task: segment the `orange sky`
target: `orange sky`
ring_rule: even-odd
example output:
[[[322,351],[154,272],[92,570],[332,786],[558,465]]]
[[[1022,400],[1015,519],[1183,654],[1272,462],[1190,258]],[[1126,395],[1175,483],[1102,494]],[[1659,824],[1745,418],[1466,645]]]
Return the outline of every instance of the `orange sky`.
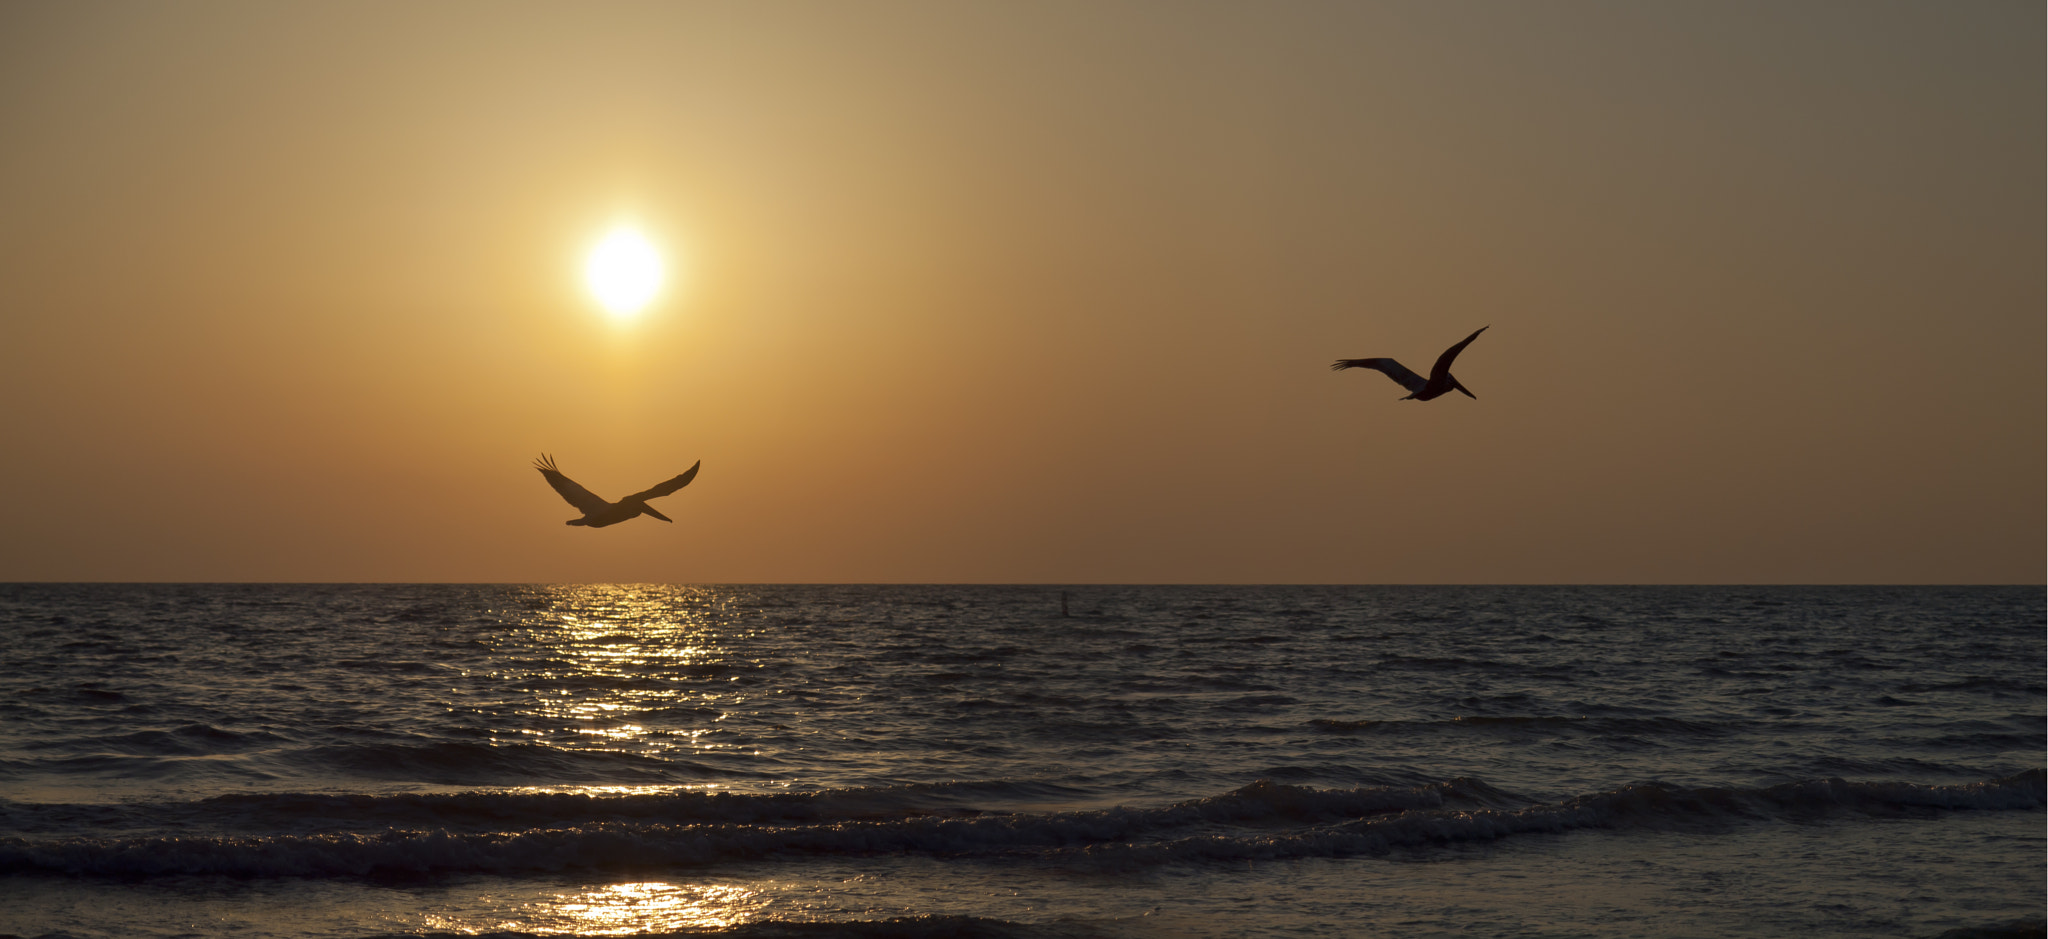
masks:
[[[2041,3],[1237,3],[193,4],[0,5],[0,580],[891,582],[2043,582],[2044,506],[2044,15]],[[619,219],[635,220],[678,266],[659,305],[630,326],[605,318],[578,281],[582,253]],[[693,486],[655,504],[672,517],[586,531],[528,464],[544,450],[587,487],[614,498],[704,462]],[[1421,371],[1449,344],[1490,323],[1456,368],[1477,397],[1414,402],[1378,373],[1328,370],[1336,357],[1393,356]]]

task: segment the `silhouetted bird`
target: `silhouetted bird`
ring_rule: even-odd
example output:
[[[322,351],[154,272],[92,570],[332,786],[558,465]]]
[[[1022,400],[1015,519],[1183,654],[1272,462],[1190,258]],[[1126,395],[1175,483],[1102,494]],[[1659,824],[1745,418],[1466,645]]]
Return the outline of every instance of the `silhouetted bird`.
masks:
[[[558,470],[551,456],[543,455],[533,463],[551,486],[571,505],[584,513],[582,518],[567,520],[566,525],[600,528],[626,521],[643,514],[668,522],[674,521],[646,504],[647,500],[669,495],[688,485],[701,467],[701,460],[683,473],[644,491],[627,496],[615,503],[608,502],[567,477]]]
[[[1377,369],[1412,392],[1399,400],[1430,400],[1454,390],[1476,399],[1474,395],[1455,379],[1450,373],[1451,364],[1461,351],[1490,326],[1482,328],[1448,349],[1439,356],[1426,380],[1390,358],[1339,359],[1332,366],[1333,371],[1356,367]]]

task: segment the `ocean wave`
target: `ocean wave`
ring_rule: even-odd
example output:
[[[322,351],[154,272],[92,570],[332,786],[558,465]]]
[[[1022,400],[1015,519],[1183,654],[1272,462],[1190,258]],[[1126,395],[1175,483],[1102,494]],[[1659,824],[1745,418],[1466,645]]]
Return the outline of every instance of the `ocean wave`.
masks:
[[[1067,920],[1044,923],[1026,923],[994,918],[932,914],[879,920],[840,920],[826,921],[762,920],[720,929],[691,930],[669,933],[634,933],[636,939],[715,936],[724,939],[947,939],[1106,939],[1158,932],[1144,928],[1146,924],[1127,919],[1095,923]],[[373,936],[366,939],[554,939],[560,934],[515,932],[469,933],[414,933]]]
[[[318,746],[286,751],[276,758],[324,773],[336,773],[363,779],[423,780],[448,785],[487,785],[504,781],[669,784],[748,775],[685,760],[598,749],[568,749],[535,744],[509,744],[427,741],[419,742]]]
[[[1693,720],[1671,717],[1602,717],[1555,715],[1463,715],[1437,720],[1312,718],[1306,724],[1320,731],[1339,734],[1430,732],[1449,730],[1571,732],[1602,735],[1632,735],[1723,736],[1739,729],[1737,725],[1726,722]]]
[[[1988,693],[1994,696],[2040,696],[2048,692],[2048,687],[2038,681],[2001,679],[1996,677],[1973,676],[1965,678],[1943,681],[1910,682],[1900,686],[1900,690],[1912,693],[1951,691],[1968,691]]]
[[[380,821],[455,822],[448,814],[504,812],[499,830],[466,830],[451,824],[298,834],[0,837],[0,873],[139,876],[194,875],[330,877],[384,877],[644,869],[805,856],[1027,857],[1056,862],[1132,864],[1354,856],[1587,829],[1682,829],[1750,821],[1806,821],[1848,815],[1891,817],[1961,810],[2040,810],[2045,796],[2042,769],[2000,779],[1950,786],[1820,779],[1763,787],[1684,788],[1648,782],[1552,803],[1530,804],[1476,780],[1456,779],[1417,787],[1320,790],[1261,781],[1223,794],[1159,807],[1040,813],[936,814],[899,806],[895,816],[851,818],[862,799],[868,811],[911,794],[876,791],[795,796],[714,795],[691,799],[501,794],[400,797],[245,796],[205,800],[216,809],[242,804],[274,813],[300,808],[370,829]],[[693,804],[718,820],[690,822],[655,813]],[[816,817],[791,820],[786,813],[812,798]]]
[[[1684,788],[1649,782],[1568,800],[1513,809],[1404,813],[1391,818],[1362,820],[1300,832],[1256,838],[1205,836],[1148,844],[1108,844],[1089,846],[1082,853],[1090,859],[1111,864],[1229,861],[1384,855],[1400,850],[1499,840],[1526,834],[1561,834],[1584,829],[1694,829],[1744,821],[1805,821],[1850,814],[1885,817],[1950,810],[2041,810],[2044,802],[2044,770],[2034,769],[2013,776],[1972,784],[1936,786],[1889,782],[1852,782],[1833,777],[1758,788],[1714,787]]]
[[[267,731],[235,732],[196,722],[168,730],[145,730],[97,738],[38,741],[22,746],[16,759],[0,763],[9,773],[167,781],[206,777],[257,779],[317,777],[392,781],[447,786],[475,786],[566,783],[626,785],[682,785],[734,779],[758,779],[773,773],[759,768],[719,767],[670,755],[644,754],[597,748],[579,749],[525,743],[503,744],[408,737],[392,740],[388,734],[358,734],[341,727],[327,736],[369,736],[372,741],[305,745]]]
[[[302,833],[389,828],[437,828],[455,831],[515,831],[605,823],[708,823],[782,825],[980,815],[979,801],[1067,801],[1080,797],[1080,790],[1051,784],[1005,781],[931,783],[779,793],[746,793],[694,790],[631,794],[520,790],[385,794],[273,792],[227,794],[189,802],[73,803],[18,803],[0,800],[0,831],[32,832],[74,829],[137,830],[149,828],[208,829],[231,832]]]
[[[103,738],[101,744],[114,750],[133,755],[191,756],[239,752],[248,749],[289,743],[288,739],[270,732],[259,731],[243,733],[214,727],[204,723],[192,723],[169,730],[147,730]]]
[[[1002,782],[929,784],[768,794],[695,791],[631,795],[600,795],[572,792],[481,792],[389,795],[285,793],[236,794],[183,803],[86,804],[32,804],[0,802],[0,829],[19,832],[136,831],[151,828],[275,834],[282,832],[309,835],[376,830],[436,830],[451,833],[507,833],[595,826],[694,826],[815,827],[851,823],[886,823],[928,819],[1060,819],[1098,829],[1111,825],[1135,832],[1189,824],[1276,825],[1334,821],[1414,808],[1502,803],[1513,798],[1473,780],[1460,779],[1428,786],[1324,790],[1260,781],[1224,794],[1147,810],[1125,809],[1040,814],[985,811],[973,806],[981,800],[1059,799],[1077,794],[1063,787]]]

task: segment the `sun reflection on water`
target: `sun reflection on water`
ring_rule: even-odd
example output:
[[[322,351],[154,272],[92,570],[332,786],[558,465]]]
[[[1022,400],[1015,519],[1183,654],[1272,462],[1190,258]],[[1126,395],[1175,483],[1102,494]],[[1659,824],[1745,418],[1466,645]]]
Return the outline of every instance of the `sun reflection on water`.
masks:
[[[734,885],[696,885],[646,882],[615,884],[557,898],[551,910],[544,908],[529,914],[541,930],[557,925],[576,934],[616,935],[692,928],[697,929],[735,926],[746,922],[759,904],[753,901],[757,891]]]
[[[489,932],[523,932],[542,935],[624,935],[736,927],[757,918],[769,899],[755,888],[730,884],[687,884],[650,881],[612,884],[528,901],[484,925],[441,916],[428,917],[427,928],[473,935]]]
[[[720,725],[751,697],[746,687],[767,663],[748,651],[754,635],[737,614],[740,598],[731,591],[702,587],[592,585],[543,588],[530,595],[512,631],[503,635],[495,649],[505,654],[506,669],[496,674],[515,692],[497,706],[518,716],[518,736],[564,750],[603,750],[657,757],[755,751],[739,732]]]

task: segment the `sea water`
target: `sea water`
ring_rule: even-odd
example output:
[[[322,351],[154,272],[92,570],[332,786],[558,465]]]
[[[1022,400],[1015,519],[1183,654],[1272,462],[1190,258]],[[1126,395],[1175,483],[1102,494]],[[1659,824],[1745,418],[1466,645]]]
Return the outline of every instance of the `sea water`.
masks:
[[[1963,588],[0,585],[0,933],[24,936],[732,935],[737,936],[2040,936],[2044,900],[2044,590]]]

